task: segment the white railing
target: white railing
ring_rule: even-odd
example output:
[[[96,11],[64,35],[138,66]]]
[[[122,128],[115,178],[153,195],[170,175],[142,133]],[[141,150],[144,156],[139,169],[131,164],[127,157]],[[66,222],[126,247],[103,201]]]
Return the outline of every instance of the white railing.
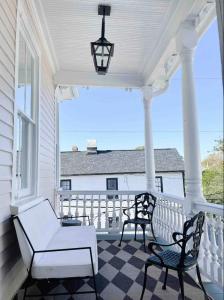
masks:
[[[203,211],[206,213],[206,217],[204,227],[204,232],[202,238],[200,253],[200,265],[202,269],[204,275],[213,282],[217,283],[218,285],[223,286],[224,284],[224,276],[223,268],[224,264],[223,257],[223,224],[224,219],[223,212],[223,206],[215,204],[208,203],[195,203],[194,208],[195,212],[199,211]]]
[[[134,203],[135,195],[144,191],[58,191],[59,195],[60,203],[58,206],[60,207],[60,216],[75,216],[88,215],[90,219],[90,224],[93,224],[98,232],[114,233],[118,233],[122,230],[123,221],[127,218],[123,213],[123,209],[128,208]],[[134,227],[128,224],[128,231],[134,231]],[[83,218],[84,226],[88,220],[84,219]],[[132,210],[131,213],[135,213]],[[126,213],[130,213],[129,211]]]
[[[123,223],[126,218],[123,214],[123,209],[128,208],[133,204],[135,195],[145,191],[59,191],[60,213],[61,216],[72,216],[89,215],[91,224],[95,225],[97,232],[120,233]],[[201,270],[203,275],[213,282],[217,283],[223,287],[223,207],[220,205],[199,202],[195,204],[193,208],[195,213],[201,211],[206,212],[206,218],[204,226],[204,233],[202,237],[199,262]],[[155,193],[157,200],[156,208],[154,214],[154,228],[156,236],[168,242],[172,242],[172,232],[177,231],[182,232],[184,223],[189,216],[186,215],[188,204],[185,198],[178,197],[161,193]],[[129,224],[126,230],[130,232],[134,232],[134,227]],[[88,221],[84,218],[84,225]],[[127,213],[134,213],[133,211]]]

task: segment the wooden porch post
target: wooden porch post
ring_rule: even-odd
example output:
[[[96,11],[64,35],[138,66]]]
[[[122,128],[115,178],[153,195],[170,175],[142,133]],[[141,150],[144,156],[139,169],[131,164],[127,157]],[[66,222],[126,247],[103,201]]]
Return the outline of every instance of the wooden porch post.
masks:
[[[146,187],[147,191],[152,192],[155,190],[155,164],[154,159],[153,138],[152,132],[151,115],[151,105],[153,97],[152,86],[146,86],[142,88],[143,96],[144,110],[145,132],[145,163],[146,183]]]
[[[186,186],[186,197],[189,201],[187,206],[187,210],[191,211],[192,202],[205,201],[202,191],[202,177],[200,153],[198,122],[194,82],[193,73],[193,61],[194,49],[196,46],[198,38],[194,27],[194,21],[186,21],[181,26],[177,35],[177,49],[180,55],[182,70],[182,90],[183,112],[184,149],[184,153]]]

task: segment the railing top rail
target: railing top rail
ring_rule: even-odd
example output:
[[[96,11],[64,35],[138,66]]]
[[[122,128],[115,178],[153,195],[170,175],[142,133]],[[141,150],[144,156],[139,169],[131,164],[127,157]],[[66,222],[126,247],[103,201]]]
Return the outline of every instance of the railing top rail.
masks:
[[[204,211],[208,213],[217,214],[215,215],[222,216],[222,218],[224,214],[224,210],[223,205],[216,204],[212,203],[204,202],[198,202],[194,203],[194,208],[198,211]]]
[[[187,200],[183,197],[172,195],[164,193],[154,192],[153,194],[158,198],[163,200],[167,200],[168,201],[173,202],[184,205],[185,204]]]
[[[126,191],[112,190],[98,191],[88,190],[90,191],[84,190],[86,191],[69,190],[65,191],[60,190],[59,189],[58,194],[63,195],[98,195],[135,195],[146,192],[147,191]]]

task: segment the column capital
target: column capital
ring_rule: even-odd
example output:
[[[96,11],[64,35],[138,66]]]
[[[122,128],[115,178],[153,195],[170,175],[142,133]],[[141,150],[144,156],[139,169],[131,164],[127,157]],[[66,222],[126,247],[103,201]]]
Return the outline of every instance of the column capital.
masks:
[[[179,28],[176,37],[176,46],[177,50],[182,58],[187,58],[187,57],[191,58],[193,54],[194,48],[196,47],[198,39],[198,35],[195,29],[195,22],[192,18],[192,20],[187,20],[182,23]]]
[[[144,101],[148,101],[147,102],[152,100],[153,96],[153,86],[151,85],[147,86],[143,86],[142,89],[142,90]]]

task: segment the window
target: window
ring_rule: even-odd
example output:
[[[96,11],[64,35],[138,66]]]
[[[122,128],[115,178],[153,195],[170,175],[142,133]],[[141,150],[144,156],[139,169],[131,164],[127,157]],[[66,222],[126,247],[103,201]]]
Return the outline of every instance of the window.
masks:
[[[17,79],[18,77],[16,89],[15,98],[17,113],[16,128],[16,179],[17,197],[19,198],[35,194],[36,190],[36,185],[35,185],[37,174],[36,175],[37,158],[37,111],[38,89],[38,61],[34,51],[30,44],[25,39],[24,37],[20,32],[19,39]]]
[[[118,190],[118,178],[107,178],[106,181],[106,186],[107,190]],[[113,198],[113,195],[108,195],[108,199],[112,199]],[[118,195],[117,195],[114,196],[116,200],[117,198],[118,200]]]
[[[60,186],[62,189],[63,190],[71,190],[71,180],[69,179],[67,180],[60,180]]]
[[[155,187],[158,192],[163,192],[163,183],[162,176],[156,176],[155,181]]]

